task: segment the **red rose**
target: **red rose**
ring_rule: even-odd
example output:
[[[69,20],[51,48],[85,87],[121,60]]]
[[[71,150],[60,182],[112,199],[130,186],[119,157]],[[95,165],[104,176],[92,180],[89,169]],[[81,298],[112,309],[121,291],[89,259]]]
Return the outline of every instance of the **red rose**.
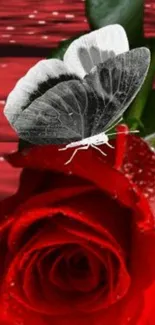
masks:
[[[155,246],[154,218],[155,212],[155,155],[149,148],[146,143],[139,138],[122,134],[117,136],[115,150],[104,148],[108,154],[105,158],[98,152],[92,149],[79,152],[69,165],[63,165],[70,155],[72,150],[58,151],[57,147],[52,145],[35,147],[10,155],[7,159],[12,165],[24,168],[21,178],[19,190],[17,194],[1,203],[0,253],[1,273],[1,324],[14,325],[129,325],[155,325],[155,319],[153,307],[153,297],[155,293],[155,264],[154,260]]]

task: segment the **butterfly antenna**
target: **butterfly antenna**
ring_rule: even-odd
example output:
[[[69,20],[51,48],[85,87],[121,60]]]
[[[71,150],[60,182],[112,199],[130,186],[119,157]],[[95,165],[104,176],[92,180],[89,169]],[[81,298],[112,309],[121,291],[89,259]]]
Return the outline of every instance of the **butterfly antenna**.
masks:
[[[118,121],[109,128],[108,128],[105,133],[106,135],[107,131],[109,131],[119,123],[123,120],[123,117],[121,117]]]
[[[109,136],[120,134],[124,134],[127,132],[125,131],[123,132],[117,132],[106,134]],[[128,131],[127,134],[133,134],[141,132],[138,130],[130,130],[132,131]]]

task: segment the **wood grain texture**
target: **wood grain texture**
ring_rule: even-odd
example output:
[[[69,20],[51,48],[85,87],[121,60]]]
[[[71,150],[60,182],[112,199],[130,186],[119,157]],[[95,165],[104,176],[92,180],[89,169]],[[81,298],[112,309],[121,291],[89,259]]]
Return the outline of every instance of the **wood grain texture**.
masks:
[[[144,13],[144,36],[147,38],[154,38],[155,36],[155,0],[145,0]]]
[[[79,33],[87,31],[89,27],[85,15],[85,5],[83,0],[43,0],[39,1],[35,0],[1,0],[0,7],[1,18],[0,21],[0,44],[17,44],[27,46],[34,46],[51,48],[57,46],[60,41],[76,35]]]
[[[85,13],[85,2],[82,0],[31,0],[0,0],[0,200],[11,195],[18,189],[19,177],[21,170],[12,168],[9,164],[4,161],[2,157],[3,153],[9,152],[17,149],[18,140],[17,136],[8,123],[3,113],[3,109],[5,104],[6,98],[17,82],[36,62],[49,55],[49,51],[53,48],[58,46],[61,41],[89,31],[89,25]]]

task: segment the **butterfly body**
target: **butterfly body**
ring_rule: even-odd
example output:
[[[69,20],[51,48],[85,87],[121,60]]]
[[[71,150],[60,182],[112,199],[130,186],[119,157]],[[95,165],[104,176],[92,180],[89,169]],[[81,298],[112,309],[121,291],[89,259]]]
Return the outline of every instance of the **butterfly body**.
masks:
[[[109,147],[114,148],[109,144],[108,140],[109,140],[107,135],[103,132],[102,133],[86,138],[85,138],[80,141],[76,141],[66,145],[64,148],[58,149],[61,151],[71,148],[76,148],[73,153],[71,157],[65,164],[65,165],[71,162],[73,158],[79,150],[86,150],[90,147],[94,148],[100,152],[101,154],[105,156],[106,154],[99,148],[97,146],[104,144],[108,145]]]
[[[85,138],[79,141],[72,142],[66,145],[65,148],[66,149],[76,147],[90,145],[88,146],[94,145],[98,146],[96,145],[107,144],[108,142],[108,137],[103,131],[102,133],[92,136]]]

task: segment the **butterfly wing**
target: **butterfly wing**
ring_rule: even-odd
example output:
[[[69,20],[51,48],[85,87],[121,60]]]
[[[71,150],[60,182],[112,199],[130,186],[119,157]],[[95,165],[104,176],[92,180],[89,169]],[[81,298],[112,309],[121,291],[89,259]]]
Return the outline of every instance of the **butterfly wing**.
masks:
[[[146,48],[136,48],[136,49],[126,52],[114,57],[109,59],[102,64],[100,64],[91,70],[91,71],[85,78],[86,83],[90,86],[95,90],[100,101],[100,105],[97,106],[94,112],[94,122],[91,131],[91,136],[98,134],[104,131],[115,122],[124,112],[133,100],[140,89],[144,81],[149,67],[150,59],[150,51]]]
[[[79,141],[88,136],[89,136],[93,125],[93,108],[98,106],[98,97],[88,84],[83,84],[82,80],[72,80],[60,83],[47,91],[41,96],[34,100],[19,116],[14,123],[14,127],[20,138],[34,144],[65,144],[76,141]]]

